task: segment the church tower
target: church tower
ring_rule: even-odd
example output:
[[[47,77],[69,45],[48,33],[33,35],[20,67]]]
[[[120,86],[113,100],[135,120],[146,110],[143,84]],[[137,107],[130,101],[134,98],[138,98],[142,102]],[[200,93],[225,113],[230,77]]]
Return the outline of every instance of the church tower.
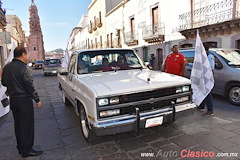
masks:
[[[40,24],[40,20],[39,18],[37,6],[34,4],[34,0],[31,0],[31,5],[29,8],[30,17],[29,20],[30,34],[27,38],[26,36],[27,43],[26,41],[27,45],[28,53],[30,54],[29,59],[30,62],[38,60],[42,60],[45,59],[45,55],[44,46],[43,37]]]

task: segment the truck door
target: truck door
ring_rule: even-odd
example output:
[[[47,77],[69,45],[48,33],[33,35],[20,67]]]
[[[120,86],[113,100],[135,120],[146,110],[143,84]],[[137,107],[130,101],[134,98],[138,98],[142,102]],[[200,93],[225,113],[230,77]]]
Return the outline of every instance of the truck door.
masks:
[[[75,93],[73,81],[74,77],[74,72],[76,68],[75,66],[76,64],[77,55],[75,54],[74,53],[71,57],[68,69],[68,73],[69,73],[67,77],[66,90],[67,93],[72,102],[74,102],[75,97]]]

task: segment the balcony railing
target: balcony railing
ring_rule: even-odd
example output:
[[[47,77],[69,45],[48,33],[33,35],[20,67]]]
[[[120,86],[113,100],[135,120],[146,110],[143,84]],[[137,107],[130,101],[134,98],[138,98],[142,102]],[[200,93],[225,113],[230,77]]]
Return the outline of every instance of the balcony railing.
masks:
[[[89,24],[88,27],[88,31],[91,35],[92,31],[92,24]]]
[[[138,44],[138,32],[136,31],[132,31],[124,33],[125,43],[125,44],[129,46],[136,45]]]
[[[92,21],[93,31],[96,31],[97,30],[97,26],[95,22],[94,24]]]
[[[237,18],[240,18],[240,12],[233,8],[236,7],[237,9],[236,4],[236,0],[225,0],[208,6],[192,11],[194,12],[191,12],[193,13],[189,12],[179,15],[180,26],[179,27],[179,31],[195,28],[208,25],[214,24],[230,20]]]
[[[98,28],[99,26],[99,28],[103,26],[102,25],[101,19],[97,18],[96,23]]]
[[[163,42],[164,40],[164,36],[165,28],[164,23],[157,23],[159,24],[150,25],[143,29],[143,39],[148,42],[150,43],[157,42]]]

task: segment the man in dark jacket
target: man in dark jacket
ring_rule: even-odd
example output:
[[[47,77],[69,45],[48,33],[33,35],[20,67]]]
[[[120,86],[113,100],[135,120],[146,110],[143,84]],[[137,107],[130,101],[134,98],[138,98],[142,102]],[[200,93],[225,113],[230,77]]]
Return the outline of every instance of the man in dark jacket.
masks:
[[[7,93],[10,98],[10,105],[13,115],[14,119],[14,123],[15,133],[17,141],[17,148],[22,157],[35,156],[40,154],[44,151],[37,151],[33,149],[34,133],[34,120],[33,103],[32,99],[34,99],[37,107],[41,107],[41,102],[37,93],[34,88],[32,76],[30,74],[26,64],[28,63],[28,56],[27,52],[25,48],[19,45],[14,51],[14,59],[4,67],[2,77],[2,82],[3,86],[7,87]]]

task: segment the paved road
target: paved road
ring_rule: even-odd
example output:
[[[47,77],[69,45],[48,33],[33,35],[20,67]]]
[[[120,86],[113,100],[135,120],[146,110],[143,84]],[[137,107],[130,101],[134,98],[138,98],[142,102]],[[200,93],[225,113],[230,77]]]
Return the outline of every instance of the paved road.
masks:
[[[224,157],[212,158],[204,158],[207,159],[240,159],[240,116],[240,108],[229,104],[226,100],[219,96],[214,96],[214,103],[215,115],[210,117],[203,117],[201,111],[196,111],[193,115],[179,119],[173,125],[164,125],[157,127],[146,129],[142,129],[137,133],[134,132],[109,136],[99,137],[95,142],[89,143],[85,142],[80,130],[79,119],[75,113],[73,107],[66,107],[61,100],[61,93],[57,86],[57,76],[52,76],[44,77],[41,70],[34,71],[34,82],[43,104],[43,108],[35,108],[35,148],[44,150],[42,156],[27,158],[37,160],[80,160],[91,159],[108,160],[117,159],[121,160],[136,159],[194,159],[192,158],[183,158],[180,156],[190,156],[194,153],[206,154],[206,152],[211,155],[216,155],[219,153],[234,153],[236,153],[227,158],[225,154],[220,154]],[[0,125],[0,160],[12,160],[23,159],[18,153],[16,147],[16,141],[14,136],[13,119],[11,111],[5,118]]]

